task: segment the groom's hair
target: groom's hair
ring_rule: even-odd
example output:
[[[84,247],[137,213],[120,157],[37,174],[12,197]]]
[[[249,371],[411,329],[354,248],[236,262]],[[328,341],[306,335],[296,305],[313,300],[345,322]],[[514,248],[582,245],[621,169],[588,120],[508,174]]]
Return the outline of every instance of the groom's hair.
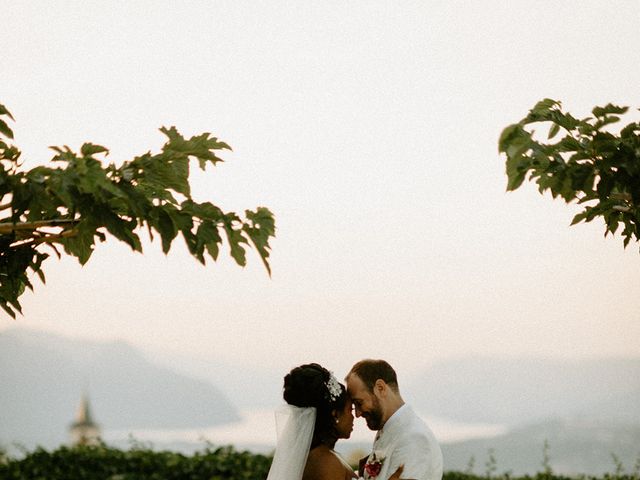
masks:
[[[369,359],[365,359],[356,363],[352,368],[347,377],[353,374],[358,376],[368,388],[371,393],[378,378],[382,380],[396,392],[399,392],[396,373],[389,363],[383,360]]]

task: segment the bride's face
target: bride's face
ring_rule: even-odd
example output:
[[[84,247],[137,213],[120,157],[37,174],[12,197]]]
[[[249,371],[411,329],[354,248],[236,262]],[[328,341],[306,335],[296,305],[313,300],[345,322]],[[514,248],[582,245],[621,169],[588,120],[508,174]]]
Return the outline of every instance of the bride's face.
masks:
[[[354,419],[352,408],[352,403],[351,399],[347,399],[344,408],[338,414],[337,419],[336,428],[339,438],[345,439],[350,437],[353,429]]]

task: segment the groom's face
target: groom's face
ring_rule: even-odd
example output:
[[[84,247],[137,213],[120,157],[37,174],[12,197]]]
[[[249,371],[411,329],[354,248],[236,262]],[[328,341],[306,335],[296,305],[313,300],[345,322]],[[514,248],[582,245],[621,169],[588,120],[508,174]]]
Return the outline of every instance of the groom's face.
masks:
[[[352,399],[357,417],[362,416],[366,421],[368,428],[375,431],[380,430],[383,425],[383,411],[379,400],[374,393],[370,391],[361,379],[357,375],[353,374],[348,377],[347,382],[347,388]]]

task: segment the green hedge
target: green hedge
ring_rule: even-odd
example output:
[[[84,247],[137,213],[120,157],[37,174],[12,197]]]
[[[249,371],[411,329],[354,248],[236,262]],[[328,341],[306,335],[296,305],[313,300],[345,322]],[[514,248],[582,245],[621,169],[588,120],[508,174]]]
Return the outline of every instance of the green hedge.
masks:
[[[189,456],[169,451],[155,451],[137,448],[129,450],[121,450],[104,446],[97,447],[63,447],[51,452],[39,448],[20,459],[5,458],[0,465],[0,480],[15,480],[21,479],[38,480],[159,480],[163,479],[214,480],[253,480],[266,478],[271,461],[270,457],[244,452],[239,452],[230,447],[207,449]]]
[[[28,453],[21,459],[5,457],[0,450],[0,480],[7,480],[159,480],[163,479],[208,480],[262,480],[266,479],[272,457],[241,451],[236,451],[233,447],[209,448],[189,456],[169,451],[156,451],[141,447],[134,447],[129,450],[121,450],[102,445],[97,447],[63,447],[51,452],[41,449]],[[508,474],[485,476],[472,475],[459,472],[445,472],[443,480],[566,480],[569,478],[542,473],[529,477],[513,477]],[[598,480],[640,480],[636,475],[606,475]],[[597,480],[589,477],[582,477],[582,480]]]

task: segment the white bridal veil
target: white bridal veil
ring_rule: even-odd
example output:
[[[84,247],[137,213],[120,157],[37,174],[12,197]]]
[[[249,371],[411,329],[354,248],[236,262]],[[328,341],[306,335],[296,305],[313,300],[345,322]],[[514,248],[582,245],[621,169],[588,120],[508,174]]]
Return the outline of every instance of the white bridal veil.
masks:
[[[272,464],[266,480],[301,480],[309,451],[314,430],[316,414],[316,409],[312,407],[302,408],[289,405],[284,405],[276,411],[277,444]]]

